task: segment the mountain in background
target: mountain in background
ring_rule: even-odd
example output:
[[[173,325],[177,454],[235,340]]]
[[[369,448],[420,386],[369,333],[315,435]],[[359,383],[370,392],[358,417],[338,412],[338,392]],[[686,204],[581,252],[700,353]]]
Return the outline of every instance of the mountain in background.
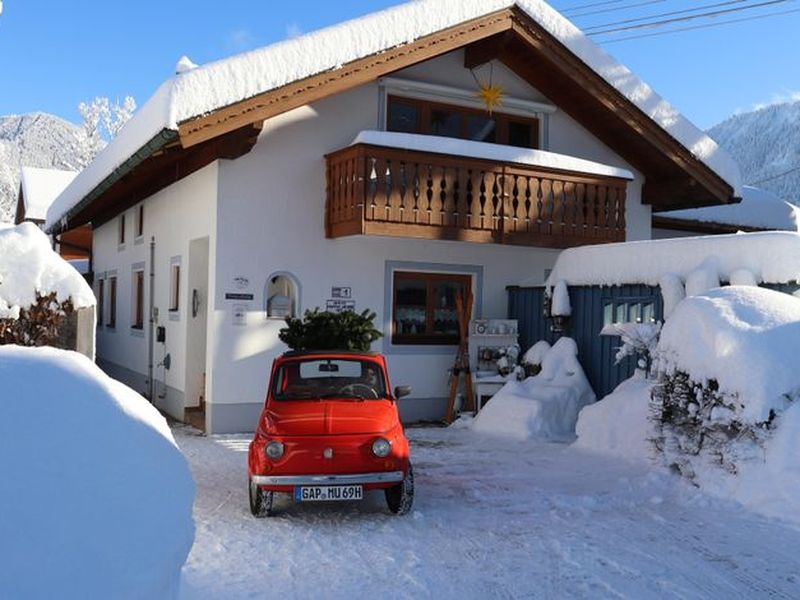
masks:
[[[25,166],[71,170],[81,170],[87,163],[86,136],[82,128],[56,116],[44,113],[33,113],[19,116],[0,116],[0,221],[13,222],[18,198],[20,166]]]
[[[708,130],[708,134],[730,153],[740,166],[744,183],[768,190],[793,203],[800,204],[800,101],[768,106],[754,111],[734,115]]]

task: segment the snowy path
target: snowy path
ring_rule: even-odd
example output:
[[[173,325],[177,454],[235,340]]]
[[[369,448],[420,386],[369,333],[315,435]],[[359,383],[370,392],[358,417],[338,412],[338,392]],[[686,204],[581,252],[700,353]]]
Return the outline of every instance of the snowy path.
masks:
[[[199,437],[189,428],[175,429],[176,438],[189,460],[198,488],[195,509],[196,541],[184,571],[183,598],[323,597],[504,598],[800,598],[800,531],[761,518],[733,505],[708,498],[674,478],[556,444],[490,442],[465,430],[410,429],[417,487],[414,513],[398,518],[387,513],[381,493],[361,504],[296,506],[288,498],[279,504],[280,515],[263,521],[251,518],[247,504],[245,459],[249,436]]]

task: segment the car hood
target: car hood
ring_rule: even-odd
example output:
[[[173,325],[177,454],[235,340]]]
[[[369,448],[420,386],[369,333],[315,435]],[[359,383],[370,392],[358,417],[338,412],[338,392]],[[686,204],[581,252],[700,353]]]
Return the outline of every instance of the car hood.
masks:
[[[291,436],[360,434],[381,433],[392,429],[398,422],[396,407],[391,400],[366,400],[362,401],[346,400],[304,401],[275,401],[265,412],[266,422],[269,434]]]

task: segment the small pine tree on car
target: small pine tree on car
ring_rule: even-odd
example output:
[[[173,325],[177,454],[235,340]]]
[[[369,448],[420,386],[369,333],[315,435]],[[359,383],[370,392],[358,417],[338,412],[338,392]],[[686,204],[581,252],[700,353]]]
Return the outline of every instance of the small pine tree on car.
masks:
[[[367,309],[360,313],[351,311],[337,312],[315,310],[306,310],[303,319],[286,317],[286,326],[279,331],[279,339],[295,351],[322,350],[341,350],[363,352],[369,351],[372,343],[384,335],[374,327],[375,313]]]

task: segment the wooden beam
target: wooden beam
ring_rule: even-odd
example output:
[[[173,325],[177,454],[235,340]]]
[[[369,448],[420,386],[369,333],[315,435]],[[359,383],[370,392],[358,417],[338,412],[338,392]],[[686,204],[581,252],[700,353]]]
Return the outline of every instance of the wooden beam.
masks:
[[[261,122],[266,119],[376,80],[383,75],[408,67],[510,29],[511,25],[511,10],[504,9],[421,38],[412,43],[399,46],[378,54],[354,61],[334,70],[309,77],[217,110],[207,115],[185,121],[179,125],[179,134],[182,146],[187,148],[252,123]]]
[[[487,63],[500,57],[503,52],[510,41],[510,32],[504,32],[479,41],[469,45],[465,48],[464,67],[468,69],[473,69]]]
[[[736,225],[714,222],[704,222],[695,220],[683,219],[673,217],[657,216],[652,217],[652,228],[658,228],[676,230],[704,234],[732,234],[738,231],[751,232],[755,232],[772,231],[773,229],[749,226]]]

